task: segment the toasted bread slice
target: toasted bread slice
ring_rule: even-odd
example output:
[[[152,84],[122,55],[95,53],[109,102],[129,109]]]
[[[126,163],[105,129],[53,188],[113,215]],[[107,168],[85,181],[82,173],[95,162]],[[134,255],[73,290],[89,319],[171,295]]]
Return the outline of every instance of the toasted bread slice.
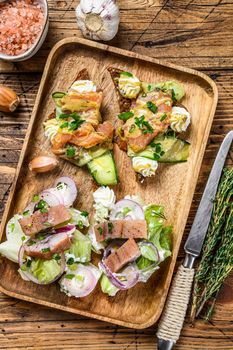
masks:
[[[121,95],[118,88],[118,84],[117,81],[119,77],[121,72],[123,72],[123,71],[117,68],[111,67],[109,67],[108,70],[110,74],[116,89],[117,93],[119,107],[120,113],[126,112],[130,110],[131,109],[132,101],[134,100],[126,98]]]
[[[89,73],[86,68],[85,68],[81,70],[78,74],[75,80],[75,81],[78,80],[90,80],[90,76]]]

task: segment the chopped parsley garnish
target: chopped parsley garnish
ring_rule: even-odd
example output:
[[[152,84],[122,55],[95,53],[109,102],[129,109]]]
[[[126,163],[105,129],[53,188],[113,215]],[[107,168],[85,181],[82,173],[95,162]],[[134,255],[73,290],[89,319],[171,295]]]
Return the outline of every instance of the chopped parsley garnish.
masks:
[[[104,234],[103,233],[103,228],[102,227],[98,227],[97,229],[100,235]]]
[[[40,198],[38,194],[37,194],[33,196],[32,201],[35,202],[39,201]]]
[[[111,234],[113,229],[113,223],[109,222],[108,223],[108,230],[109,234]]]
[[[27,271],[27,268],[25,264],[23,264],[20,269],[23,271]]]
[[[74,262],[74,258],[70,257],[67,261],[67,265],[73,265],[75,261]]]
[[[74,120],[70,122],[69,121],[68,130],[69,131],[74,131],[78,129],[81,125],[83,122],[84,124],[84,120],[80,119],[76,119],[78,120]]]
[[[158,108],[153,102],[149,101],[146,103],[148,109],[153,113],[155,114],[158,110]]]
[[[51,223],[47,221],[42,224],[47,227],[51,226]]]
[[[42,200],[40,200],[35,207],[36,210],[39,209],[41,213],[47,213],[48,211],[48,205],[46,201]]]
[[[76,275],[75,277],[78,282],[83,282],[84,280],[84,276],[80,275]]]
[[[165,153],[166,152],[162,151],[162,148],[160,143],[154,143],[154,142],[153,140],[150,144],[151,147],[155,149],[154,156],[154,160],[159,160]]]
[[[146,121],[144,115],[143,115],[138,118],[137,116],[135,119],[135,123],[142,132],[144,134],[153,133],[154,130],[148,121]]]
[[[11,222],[10,227],[11,232],[13,232],[15,228],[15,224],[13,222],[12,224]]]
[[[122,212],[124,216],[124,217],[132,210],[130,208],[126,207],[124,208],[123,208]]]
[[[59,261],[61,258],[62,257],[58,254],[54,254],[53,257],[54,260]]]
[[[41,241],[45,239],[45,234],[39,234],[37,238],[39,238],[37,239]]]
[[[65,277],[66,279],[70,279],[70,280],[74,278],[76,276],[73,274],[66,274]]]
[[[145,93],[146,92],[142,93],[142,95],[140,96],[145,97],[148,95]]]
[[[82,216],[87,217],[89,216],[87,215],[89,215],[87,211],[82,211],[81,214]]]
[[[129,130],[129,133],[132,133],[135,129],[136,128],[135,124],[132,124]]]
[[[30,267],[32,263],[32,259],[27,259],[26,262],[26,267],[29,268],[30,268]]]
[[[81,230],[83,227],[84,226],[82,221],[80,219],[77,224],[77,225]]]
[[[152,85],[148,84],[147,89],[149,91],[151,91],[152,87]]]
[[[174,89],[172,89],[172,100],[173,102],[177,102],[177,101]]]
[[[68,121],[70,122],[66,121],[64,123],[60,125],[60,128],[63,128],[68,127],[68,131],[73,131],[78,129],[84,121],[85,120],[82,120],[80,115],[76,112],[69,114],[61,114],[59,115],[59,119],[66,119],[70,118],[74,120]]]
[[[162,143],[156,143],[156,145],[155,143],[153,147],[155,148],[155,152],[158,153],[160,153],[162,149],[161,144]]]
[[[48,247],[49,248],[44,248],[40,250],[44,253],[49,252],[50,252],[50,248]]]
[[[176,135],[175,131],[169,128],[168,128],[166,132],[165,133],[166,136],[175,138],[176,136]]]
[[[26,237],[24,236],[22,236],[21,239],[23,241],[25,241]]]
[[[66,149],[66,153],[67,157],[71,158],[75,156],[76,152],[74,147],[72,146],[68,146]]]
[[[57,187],[58,190],[62,190],[64,185],[64,183],[59,182],[56,187]]]
[[[167,114],[165,113],[164,112],[160,119],[161,122],[167,118]]]
[[[32,240],[29,240],[27,243],[28,246],[32,246],[32,245],[36,244],[36,242]]]
[[[69,124],[66,120],[66,122],[62,123],[60,126],[61,129],[66,128],[67,128]]]
[[[28,210],[23,212],[23,216],[26,216],[31,212]]]
[[[133,74],[129,72],[124,71],[120,73],[120,75],[124,75],[128,77],[133,77]]]
[[[160,154],[154,153],[154,160],[158,161],[160,158]]]
[[[130,111],[126,112],[124,112],[118,115],[118,118],[121,120],[126,121],[130,118],[134,116],[134,113]]]

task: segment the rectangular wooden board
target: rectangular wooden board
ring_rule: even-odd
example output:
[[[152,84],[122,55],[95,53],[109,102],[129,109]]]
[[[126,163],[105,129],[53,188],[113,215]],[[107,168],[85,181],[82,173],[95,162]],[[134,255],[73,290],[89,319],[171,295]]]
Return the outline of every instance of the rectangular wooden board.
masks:
[[[18,266],[5,259],[1,259],[0,270],[0,290],[10,296],[39,304],[137,329],[148,327],[157,321],[162,311],[171,280],[180,244],[193,196],[201,164],[218,98],[217,89],[213,81],[202,73],[170,64],[163,64],[154,59],[83,39],[69,38],[61,41],[53,48],[47,61],[23,147],[16,175],[6,207],[1,226],[1,240],[5,241],[5,226],[7,222],[14,214],[23,210],[33,195],[46,188],[51,187],[56,177],[63,175],[71,176],[76,181],[79,191],[76,207],[90,212],[92,205],[92,192],[98,188],[86,170],[74,166],[60,159],[59,168],[50,173],[35,175],[28,170],[29,160],[38,155],[47,155],[51,154],[49,142],[45,140],[43,129],[43,122],[54,109],[51,93],[55,91],[65,91],[75,79],[78,72],[83,68],[87,68],[91,77],[103,91],[104,95],[102,111],[103,120],[113,120],[119,112],[116,95],[111,78],[106,68],[112,66],[135,73],[142,81],[157,82],[165,80],[176,80],[185,86],[186,96],[182,102],[192,114],[192,124],[186,136],[191,143],[189,162],[172,165],[160,165],[155,177],[147,179],[143,184],[137,182],[128,157],[116,146],[114,150],[119,176],[119,184],[114,187],[118,200],[128,194],[140,194],[146,203],[158,203],[164,205],[168,223],[174,226],[173,256],[162,263],[161,267],[146,284],[140,283],[130,290],[120,292],[114,297],[109,297],[102,293],[99,287],[89,296],[81,299],[68,298],[65,294],[59,291],[59,285],[40,286],[22,280],[17,272]]]

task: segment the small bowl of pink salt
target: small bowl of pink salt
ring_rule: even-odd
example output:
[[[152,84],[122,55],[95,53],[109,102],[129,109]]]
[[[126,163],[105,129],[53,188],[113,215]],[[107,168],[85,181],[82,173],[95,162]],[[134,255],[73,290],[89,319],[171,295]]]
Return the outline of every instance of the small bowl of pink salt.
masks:
[[[49,21],[48,20],[48,5],[46,0],[10,0],[2,1],[0,0],[0,59],[14,62],[26,60],[34,55],[42,45],[48,32]]]

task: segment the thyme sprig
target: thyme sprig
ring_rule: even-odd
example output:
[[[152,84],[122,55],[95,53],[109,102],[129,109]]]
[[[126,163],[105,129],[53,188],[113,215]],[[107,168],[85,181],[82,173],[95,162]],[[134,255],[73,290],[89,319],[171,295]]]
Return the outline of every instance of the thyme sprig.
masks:
[[[223,284],[225,279],[229,274],[233,268],[233,184],[233,168],[229,169],[225,168],[220,182],[216,196],[211,220],[204,244],[202,257],[195,277],[191,315],[191,319],[194,320],[207,306],[207,310],[204,317],[208,320],[211,318],[217,296]]]

